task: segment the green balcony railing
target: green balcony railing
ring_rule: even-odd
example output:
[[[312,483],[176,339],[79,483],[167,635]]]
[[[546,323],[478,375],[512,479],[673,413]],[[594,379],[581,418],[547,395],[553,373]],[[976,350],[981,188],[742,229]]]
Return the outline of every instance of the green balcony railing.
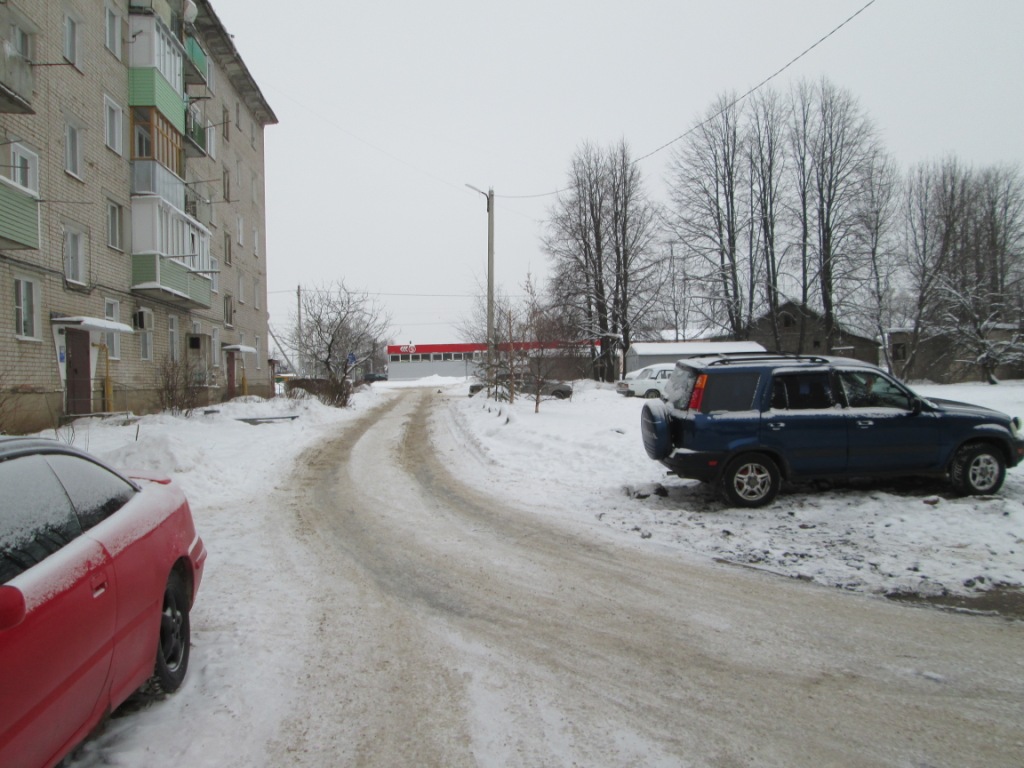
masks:
[[[191,308],[210,308],[212,292],[210,277],[195,273],[181,262],[153,253],[132,254],[132,291],[139,294],[150,296]]]
[[[208,79],[208,56],[197,40],[192,35],[187,35],[185,41],[186,64],[185,69],[185,79],[187,83],[192,84],[206,83]]]

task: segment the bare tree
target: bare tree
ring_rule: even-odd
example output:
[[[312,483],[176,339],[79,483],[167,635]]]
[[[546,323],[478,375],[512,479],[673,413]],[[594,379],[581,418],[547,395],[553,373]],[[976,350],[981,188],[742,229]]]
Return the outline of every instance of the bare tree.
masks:
[[[752,287],[757,280],[755,265],[742,261],[739,249],[741,234],[747,223],[744,214],[741,179],[747,177],[742,161],[741,114],[734,95],[721,95],[709,110],[707,117],[670,160],[668,175],[669,196],[671,201],[670,222],[674,239],[681,243],[687,263],[686,273],[704,299],[705,315],[710,323],[718,324],[735,338],[745,338],[750,318],[745,309],[750,306]]]
[[[845,294],[854,291],[862,284],[863,272],[854,243],[860,198],[878,148],[874,127],[850,93],[823,80],[818,84],[816,120],[812,142],[813,184],[812,190],[816,216],[818,282],[828,349],[832,349],[837,343],[840,329],[838,317]]]
[[[862,325],[884,342],[889,328],[893,326],[895,314],[893,299],[898,267],[894,254],[900,187],[897,169],[891,158],[879,149],[869,159],[856,216],[855,237],[867,269],[866,300],[857,314],[863,315]],[[892,363],[888,344],[882,344],[886,368],[892,371]]]
[[[750,262],[762,264],[764,302],[771,325],[776,349],[782,349],[778,310],[783,301],[783,249],[780,229],[783,200],[786,157],[786,107],[776,92],[766,91],[754,97],[750,109],[750,129],[748,133],[748,159],[751,180],[750,201]]]
[[[588,143],[578,150],[571,163],[567,191],[561,195],[551,211],[544,246],[553,261],[553,275],[550,290],[569,315],[581,323],[576,335],[580,339],[597,339],[601,350],[595,355],[594,370],[596,378],[610,380],[615,376],[614,351],[617,345],[631,336],[640,308],[646,307],[657,287],[654,249],[655,211],[645,194],[640,173],[631,159],[625,141],[604,152]]]
[[[347,405],[351,390],[350,371],[374,354],[380,338],[384,338],[390,323],[390,318],[384,311],[366,292],[350,290],[342,280],[302,292],[302,334],[300,338],[296,327],[287,341],[300,352],[300,357],[324,383],[317,395],[326,403],[340,407]]]

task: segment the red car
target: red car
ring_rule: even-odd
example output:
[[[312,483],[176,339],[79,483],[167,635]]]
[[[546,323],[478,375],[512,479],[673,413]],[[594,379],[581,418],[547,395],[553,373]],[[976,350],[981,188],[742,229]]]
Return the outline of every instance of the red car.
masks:
[[[55,765],[105,717],[141,687],[170,694],[180,686],[187,672],[190,642],[189,613],[202,577],[207,550],[195,529],[189,505],[181,490],[166,478],[122,475],[88,454],[52,439],[0,437],[0,767],[29,768]]]

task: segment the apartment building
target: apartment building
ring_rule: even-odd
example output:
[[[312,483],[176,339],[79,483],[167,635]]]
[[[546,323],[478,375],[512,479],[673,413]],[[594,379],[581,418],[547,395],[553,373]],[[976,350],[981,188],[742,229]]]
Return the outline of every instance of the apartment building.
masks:
[[[0,296],[0,431],[21,432],[48,428],[80,414],[123,411],[148,412],[159,409],[161,390],[183,375],[209,404],[244,393],[270,395],[273,387],[267,339],[264,161],[264,128],[278,121],[207,0],[0,0]]]

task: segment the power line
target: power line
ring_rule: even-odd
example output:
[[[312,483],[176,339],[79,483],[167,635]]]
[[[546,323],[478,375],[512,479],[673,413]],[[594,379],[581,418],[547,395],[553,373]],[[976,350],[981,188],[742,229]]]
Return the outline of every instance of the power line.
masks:
[[[634,165],[664,150],[720,116],[727,110],[739,103],[763,87],[783,73],[840,30],[877,1],[869,0],[867,3],[830,31],[773,73],[724,106],[716,113],[693,125],[681,134],[633,161]],[[528,199],[548,197],[568,191],[568,187],[549,192],[529,195],[496,195],[496,197],[507,199]]]
[[[634,165],[658,153],[689,135],[694,131],[719,117],[726,111],[763,87],[787,70],[821,44],[832,36],[871,6],[877,0],[871,0],[829,32],[773,73],[729,103],[716,113],[690,127],[687,131],[635,160]]]

